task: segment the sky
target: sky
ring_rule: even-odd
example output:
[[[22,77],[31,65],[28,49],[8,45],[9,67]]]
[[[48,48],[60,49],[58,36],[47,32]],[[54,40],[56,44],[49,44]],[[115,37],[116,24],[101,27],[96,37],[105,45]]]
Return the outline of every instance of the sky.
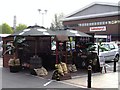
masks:
[[[118,0],[0,0],[0,26],[2,23],[6,23],[10,25],[11,26],[13,26],[13,17],[16,16],[16,18],[17,22],[16,20],[17,25],[20,24],[26,24],[27,26],[34,25],[36,24],[42,26],[40,25],[44,25],[46,27],[50,27],[50,25],[54,18],[54,15],[57,14],[64,13],[62,14],[67,15],[88,5],[94,2],[104,2],[113,3],[117,3],[120,1]],[[39,13],[38,9],[41,9],[41,12]],[[44,10],[47,10],[47,13],[44,12]],[[43,12],[43,16],[42,14]],[[43,20],[43,24],[42,22]]]

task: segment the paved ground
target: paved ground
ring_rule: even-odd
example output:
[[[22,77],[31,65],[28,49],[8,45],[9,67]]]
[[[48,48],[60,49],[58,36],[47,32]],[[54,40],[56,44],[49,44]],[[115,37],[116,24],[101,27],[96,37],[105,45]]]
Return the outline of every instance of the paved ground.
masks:
[[[60,82],[55,81],[51,81],[51,83],[46,83],[49,82],[50,80],[39,77],[36,77],[31,75],[27,73],[22,72],[16,73],[11,73],[10,74],[9,69],[3,68],[2,71],[2,88],[79,88],[77,87],[72,85],[64,84]]]
[[[2,76],[0,73],[0,79],[1,77],[2,79],[0,83],[1,86],[0,87],[5,88],[82,88],[86,89],[87,87],[87,72],[86,74],[84,73],[78,73],[78,75],[77,76],[73,76],[72,79],[61,81],[57,82],[59,81],[52,81],[47,78],[36,77],[29,74],[30,73],[23,72],[15,73],[11,73],[10,74],[9,69],[4,68],[0,67],[0,72],[1,74],[2,72]],[[111,87],[111,90],[118,90],[118,85],[120,85],[120,82],[118,82],[119,78],[118,78],[120,74],[118,74],[118,68],[120,64],[116,64],[118,65],[117,70],[117,72],[113,72],[113,65],[111,68],[108,64],[107,67],[108,72],[106,73],[94,73],[92,76],[92,88],[110,88],[107,90],[110,90]],[[0,59],[0,66],[2,65]],[[98,89],[96,90],[100,90],[102,89]]]
[[[117,64],[117,72],[113,72],[113,63],[108,63],[107,66],[107,73],[102,72],[104,73],[100,74],[102,73],[94,73],[92,74],[91,87],[94,88],[114,88],[118,89],[118,86],[120,90],[120,78],[119,80],[120,74],[120,60]],[[73,79],[63,81],[66,83],[69,83],[74,84],[80,86],[86,87],[87,89],[87,75],[80,75],[73,77]]]
[[[3,61],[1,57],[0,58],[0,67],[2,67],[3,63]]]
[[[92,81],[91,86],[93,88],[118,88],[118,72],[114,72],[116,73],[109,73],[101,74],[99,73],[95,74],[92,76],[92,80],[90,81]],[[87,74],[86,76],[82,76],[75,78],[71,80],[65,80],[64,82],[73,84],[78,85],[85,87],[87,87]]]
[[[24,72],[15,73],[11,73],[10,74],[9,69],[3,68],[2,71],[2,88],[83,88],[83,90],[87,88],[87,75],[82,76],[78,76],[73,78],[69,80],[59,81],[53,81],[39,77],[36,77]],[[116,73],[111,73],[101,74],[99,73],[93,74],[92,79],[92,88],[112,88],[110,89],[115,90],[116,87],[116,90],[117,90],[118,86],[118,72],[114,72]],[[97,90],[104,90],[102,89],[94,89]]]

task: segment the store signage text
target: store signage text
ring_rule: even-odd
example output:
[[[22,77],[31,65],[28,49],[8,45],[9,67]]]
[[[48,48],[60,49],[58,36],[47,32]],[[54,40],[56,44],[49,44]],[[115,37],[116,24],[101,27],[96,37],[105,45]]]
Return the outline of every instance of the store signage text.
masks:
[[[90,27],[90,31],[106,31],[106,26],[100,26],[98,27]]]

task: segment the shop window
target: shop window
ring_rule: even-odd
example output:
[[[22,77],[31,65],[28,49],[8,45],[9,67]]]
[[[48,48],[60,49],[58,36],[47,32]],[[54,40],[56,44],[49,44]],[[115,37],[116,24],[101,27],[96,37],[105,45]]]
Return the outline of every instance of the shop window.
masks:
[[[97,22],[97,25],[100,25],[100,22]]]
[[[91,23],[92,27],[94,24],[95,23]]]
[[[108,24],[112,24],[112,21],[108,21]]]
[[[90,26],[92,26],[92,23],[89,23]]]
[[[99,25],[103,25],[103,22],[99,22]]]
[[[116,22],[112,21],[111,20],[111,24],[114,24]]]
[[[113,23],[111,24],[116,24],[117,22],[117,20],[115,20],[111,22]]]
[[[90,26],[101,25],[114,24],[120,23],[120,20],[115,20],[111,21],[107,21],[95,22],[85,23],[81,23],[77,25],[77,24],[68,25],[71,27],[75,27],[80,26],[84,27],[85,26]]]
[[[107,20],[105,23],[106,24],[108,24]]]
[[[81,26],[81,24],[78,25]]]
[[[83,22],[81,26],[84,26],[84,24]]]
[[[120,20],[118,20],[118,23],[120,23]]]
[[[94,25],[97,25],[96,21],[95,23],[94,21]]]
[[[84,23],[84,26],[86,26],[86,23]]]
[[[103,20],[102,25],[105,25],[105,21],[104,22]]]
[[[86,23],[86,26],[89,26],[89,23]]]

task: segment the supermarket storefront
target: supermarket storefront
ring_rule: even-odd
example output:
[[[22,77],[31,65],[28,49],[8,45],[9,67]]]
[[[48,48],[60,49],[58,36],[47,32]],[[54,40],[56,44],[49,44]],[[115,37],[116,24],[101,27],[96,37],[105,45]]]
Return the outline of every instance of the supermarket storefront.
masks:
[[[65,17],[65,19],[63,19],[63,23],[65,27],[74,29],[79,30],[82,32],[87,33],[94,33],[94,35],[104,36],[108,36],[106,37],[106,41],[118,41],[120,37],[119,30],[119,22],[120,24],[118,9],[118,5],[116,4],[100,3],[93,3],[89,5]]]

